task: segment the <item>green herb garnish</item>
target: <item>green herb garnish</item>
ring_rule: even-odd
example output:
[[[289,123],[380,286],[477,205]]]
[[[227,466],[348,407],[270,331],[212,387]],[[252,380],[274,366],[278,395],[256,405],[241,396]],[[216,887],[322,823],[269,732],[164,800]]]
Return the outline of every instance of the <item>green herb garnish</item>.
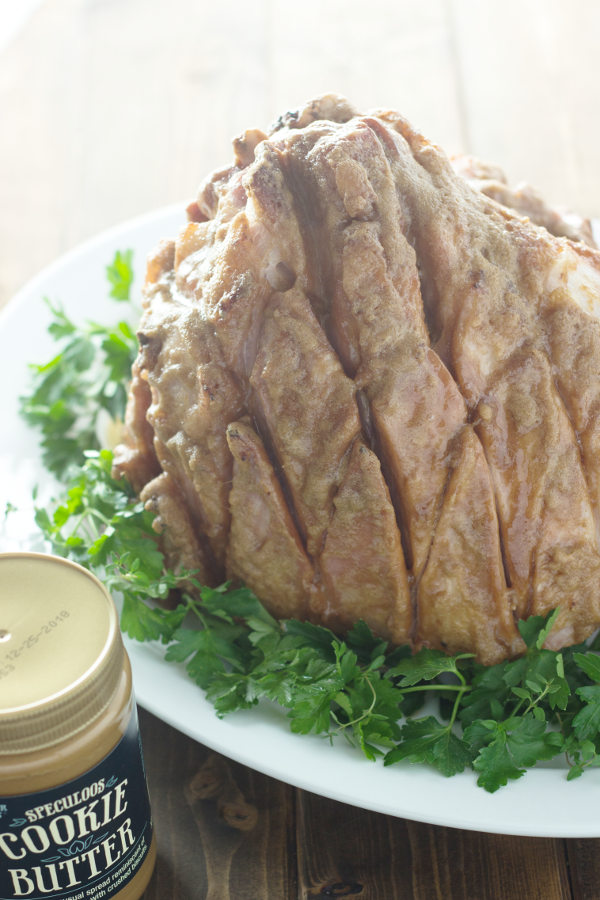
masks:
[[[57,306],[50,306],[53,316],[50,330],[60,350],[48,364],[32,367],[32,391],[21,403],[24,418],[41,432],[45,465],[65,483],[64,494],[51,509],[37,509],[36,522],[55,551],[97,571],[111,589],[122,594],[122,628],[131,638],[166,643],[166,659],[184,664],[188,674],[204,691],[220,716],[267,701],[286,708],[292,731],[346,738],[370,759],[382,758],[386,766],[403,761],[429,764],[448,777],[471,767],[477,775],[479,785],[491,792],[517,778],[537,762],[565,755],[569,780],[600,764],[600,660],[595,642],[554,652],[543,648],[557,613],[519,623],[527,652],[519,659],[484,668],[468,654],[449,656],[433,649],[411,654],[407,648],[391,648],[360,621],[341,639],[326,628],[292,620],[276,621],[248,589],[227,584],[212,589],[197,582],[193,572],[169,571],[152,527],[152,514],[145,510],[125,480],[112,478],[112,452],[99,447],[97,432],[99,410],[121,419],[135,343],[131,327],[122,321],[113,329],[95,323],[77,327]],[[117,254],[106,272],[112,297],[128,300],[132,280],[131,251]]]
[[[41,433],[42,458],[45,467],[61,480],[71,465],[80,465],[85,450],[100,449],[99,428],[101,415],[116,420],[122,417],[126,400],[127,385],[137,348],[135,333],[129,323],[123,320],[110,327],[90,321],[81,326],[76,325],[61,308],[46,298],[52,317],[49,331],[61,350],[47,363],[32,366],[32,391],[21,399],[21,412],[27,422]],[[122,301],[130,301],[130,289],[133,278],[132,251],[116,252],[113,262],[106,270],[111,289],[110,296]]]

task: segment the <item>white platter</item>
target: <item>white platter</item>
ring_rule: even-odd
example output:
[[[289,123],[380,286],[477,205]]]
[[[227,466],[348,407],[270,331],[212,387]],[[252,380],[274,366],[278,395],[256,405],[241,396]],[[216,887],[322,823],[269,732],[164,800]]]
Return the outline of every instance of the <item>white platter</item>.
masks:
[[[471,771],[447,779],[425,766],[398,765],[388,768],[368,761],[341,740],[332,747],[326,739],[292,735],[283,713],[269,707],[238,713],[220,721],[198,688],[188,681],[182,668],[164,661],[159,647],[126,641],[132,661],[137,696],[141,705],[185,734],[227,756],[275,778],[344,803],[387,814],[445,826],[516,835],[564,837],[600,837],[600,770],[596,769],[570,783],[560,762],[537,768],[491,796],[479,787]],[[173,235],[184,221],[183,206],[168,208],[110,230],[66,255],[31,281],[0,314],[0,550],[42,549],[32,524],[31,488],[38,482],[43,490],[48,481],[40,464],[35,436],[28,431],[18,416],[18,397],[27,388],[27,363],[46,361],[54,351],[46,330],[49,316],[42,297],[60,301],[78,322],[88,318],[109,322],[121,313],[114,301],[108,300],[104,270],[117,249],[133,248],[138,282],[144,271],[146,255],[161,237]],[[3,518],[7,501],[20,509]]]

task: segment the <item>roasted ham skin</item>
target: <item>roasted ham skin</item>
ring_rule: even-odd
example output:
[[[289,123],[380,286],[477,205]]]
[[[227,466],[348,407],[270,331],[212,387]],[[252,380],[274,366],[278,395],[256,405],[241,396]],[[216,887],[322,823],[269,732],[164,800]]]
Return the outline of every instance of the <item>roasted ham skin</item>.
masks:
[[[210,584],[229,578],[249,585],[274,615],[312,620],[342,632],[361,619],[392,643],[470,653],[487,665],[523,652],[517,619],[561,609],[547,646],[557,648],[584,640],[600,625],[600,260],[586,223],[577,228],[550,210],[532,192],[513,192],[498,171],[472,160],[450,160],[397,113],[384,109],[361,115],[343,98],[329,94],[279,118],[267,133],[252,129],[234,141],[234,163],[207,179],[188,209],[189,222],[175,239],[162,242],[148,263],[138,357],[132,375],[124,440],[115,453],[115,472],[126,476],[157,516],[156,524],[170,565],[196,570]]]

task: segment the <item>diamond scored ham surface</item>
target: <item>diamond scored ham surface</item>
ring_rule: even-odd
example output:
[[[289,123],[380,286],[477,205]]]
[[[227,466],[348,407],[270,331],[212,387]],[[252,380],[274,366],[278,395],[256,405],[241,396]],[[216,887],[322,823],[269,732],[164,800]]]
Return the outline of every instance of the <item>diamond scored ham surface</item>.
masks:
[[[396,644],[472,653],[487,665],[523,651],[516,620],[561,608],[547,645],[554,649],[586,639],[600,624],[600,260],[587,225],[564,220],[529,191],[511,191],[498,171],[471,159],[452,160],[391,110],[359,114],[344,98],[329,94],[281,117],[267,133],[252,129],[234,141],[234,163],[208,178],[188,210],[189,223],[174,240],[163,241],[148,262],[138,358],[133,369],[123,443],[115,451],[115,471],[126,476],[156,516],[155,524],[171,566],[193,569],[210,585],[228,578],[246,583],[276,617],[309,619],[342,632],[361,618],[379,635]]]

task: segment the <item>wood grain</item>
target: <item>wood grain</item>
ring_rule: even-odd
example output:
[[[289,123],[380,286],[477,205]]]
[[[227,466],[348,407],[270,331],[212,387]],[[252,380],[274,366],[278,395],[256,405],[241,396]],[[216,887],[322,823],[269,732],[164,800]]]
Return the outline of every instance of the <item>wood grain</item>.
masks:
[[[571,896],[562,840],[527,838],[469,832],[410,823],[409,833],[415,861],[415,900],[425,900],[430,897],[440,900],[476,897],[480,900],[503,900],[508,897],[525,897],[532,900],[565,900]],[[430,868],[426,862],[429,857],[433,861]]]
[[[566,858],[570,873],[571,887],[573,900],[597,900],[600,896],[600,841],[589,839],[575,839],[565,841]]]
[[[598,173],[600,82],[597,72],[597,52],[600,29],[600,6],[592,0],[575,0],[567,4],[558,0],[506,0],[501,4],[448,0],[456,48],[456,64],[461,91],[467,145],[470,152],[503,166],[513,181],[526,180],[538,188],[550,202],[564,204],[588,216],[598,216],[600,209],[600,180]]]
[[[294,859],[295,855],[294,791],[290,787],[216,755],[206,748],[179,733],[148,713],[140,711],[140,726],[158,846],[158,859],[154,876],[145,894],[145,900],[238,900],[276,900],[296,896]]]
[[[503,900],[521,895],[532,900],[567,900],[571,895],[562,841],[501,836],[437,827],[353,809],[313,795],[303,794],[299,801],[298,837],[300,880],[306,898],[355,895],[366,900],[386,900],[393,897],[417,900],[455,900],[462,897],[483,900]]]
[[[25,28],[0,55],[0,108],[3,112],[0,151],[0,305],[44,265],[86,237],[137,214],[192,197],[200,180],[212,169],[230,162],[232,138],[248,126],[266,127],[279,113],[331,89],[347,95],[361,108],[395,107],[450,152],[471,151],[505,167],[513,180],[528,179],[557,201],[591,214],[600,213],[600,180],[596,164],[599,133],[600,80],[595,73],[600,7],[592,0],[529,0],[489,0],[484,4],[469,0],[401,0],[391,5],[387,0],[309,0],[291,5],[284,0],[220,0],[174,0],[45,0]]]

